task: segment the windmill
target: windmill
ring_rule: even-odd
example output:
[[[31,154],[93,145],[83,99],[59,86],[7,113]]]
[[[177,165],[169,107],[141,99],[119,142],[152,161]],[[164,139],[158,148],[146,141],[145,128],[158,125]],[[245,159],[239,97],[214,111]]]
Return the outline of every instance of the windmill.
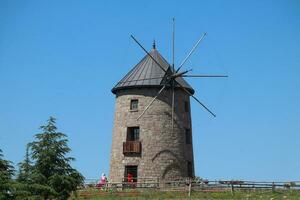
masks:
[[[163,76],[164,80],[161,84],[162,86],[161,88],[157,94],[153,99],[146,107],[146,108],[137,119],[138,121],[150,107],[158,96],[159,96],[166,87],[172,88],[172,127],[174,127],[174,113],[175,91],[175,87],[179,87],[183,90],[189,95],[207,111],[214,117],[216,117],[216,116],[207,106],[184,87],[176,80],[180,77],[184,77],[205,78],[220,78],[229,77],[226,75],[202,75],[188,74],[191,70],[180,71],[186,62],[191,56],[196,49],[207,34],[205,33],[200,37],[187,55],[180,64],[178,68],[176,70],[174,61],[175,59],[175,20],[173,17],[173,22],[172,43],[173,43],[172,48],[172,66],[168,66],[171,70],[168,71],[163,68],[143,46],[132,34],[131,37],[138,45],[157,65],[159,67],[167,74],[164,78]],[[157,79],[163,78],[161,77],[157,77]],[[155,47],[155,40],[154,42],[154,49]],[[143,79],[146,80],[150,80],[148,79]],[[152,78],[150,79],[154,79],[156,78]]]
[[[129,177],[135,177],[135,181],[140,177],[155,177],[161,179],[170,179],[194,176],[194,163],[192,141],[192,131],[190,106],[190,96],[215,118],[216,116],[204,103],[194,96],[194,90],[184,79],[185,77],[202,78],[219,78],[228,77],[225,75],[215,75],[191,74],[189,70],[181,70],[184,65],[192,55],[206,35],[206,32],[200,37],[187,55],[179,65],[175,65],[175,21],[173,18],[172,45],[172,64],[168,63],[157,50],[155,42],[151,51],[147,51],[141,43],[132,34],[131,37],[134,41],[146,54],[144,58],[121,79],[112,89],[112,93],[116,95],[115,114],[112,143],[110,166],[110,178],[112,182],[128,181],[127,174],[134,174]]]

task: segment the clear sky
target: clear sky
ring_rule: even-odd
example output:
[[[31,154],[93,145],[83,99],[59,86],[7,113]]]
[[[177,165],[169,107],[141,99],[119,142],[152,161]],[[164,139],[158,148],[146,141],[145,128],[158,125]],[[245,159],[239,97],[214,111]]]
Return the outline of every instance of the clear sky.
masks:
[[[23,158],[26,144],[32,141],[34,136],[50,115],[57,117],[59,130],[67,134],[72,152],[77,161],[72,164],[88,178],[99,178],[101,172],[109,173],[109,162],[115,98],[110,90],[144,55],[143,51],[129,38],[132,33],[150,50],[154,37],[157,43],[157,49],[167,60],[171,61],[171,18],[176,17],[176,65],[182,60],[203,32],[209,33],[183,69],[193,68],[193,73],[229,74],[228,79],[187,79],[196,91],[196,95],[217,114],[217,118],[213,118],[196,103],[192,102],[193,137],[196,175],[210,179],[278,180],[300,180],[300,77],[300,4],[298,0],[217,1],[213,0],[201,1],[78,1],[74,0],[66,1],[17,1],[1,0],[0,6],[0,146],[6,158],[18,164]]]

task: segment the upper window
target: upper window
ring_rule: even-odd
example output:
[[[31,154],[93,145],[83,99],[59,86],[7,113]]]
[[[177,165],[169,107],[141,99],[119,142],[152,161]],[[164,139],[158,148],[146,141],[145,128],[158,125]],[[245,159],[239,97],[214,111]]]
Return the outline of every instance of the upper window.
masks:
[[[139,127],[128,127],[127,132],[127,141],[138,141],[139,139],[139,134],[140,130]]]
[[[186,101],[184,103],[184,108],[185,112],[189,112],[189,103],[190,102]]]
[[[137,110],[138,108],[138,100],[136,99],[132,99],[130,105],[130,110]]]

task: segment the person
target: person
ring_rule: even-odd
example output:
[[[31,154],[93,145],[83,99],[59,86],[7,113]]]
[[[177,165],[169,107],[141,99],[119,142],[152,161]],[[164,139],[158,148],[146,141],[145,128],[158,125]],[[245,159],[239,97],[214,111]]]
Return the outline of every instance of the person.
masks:
[[[133,173],[129,172],[128,171],[127,178],[128,186],[132,188],[135,188],[136,186],[136,181],[135,183],[134,178],[137,178],[135,177],[134,177]]]
[[[128,171],[127,178],[127,182],[131,183],[132,181],[133,183],[133,174],[129,172]]]
[[[101,177],[97,185],[96,186],[97,188],[101,188],[105,186],[107,182],[107,179],[105,174],[103,172],[101,176]]]

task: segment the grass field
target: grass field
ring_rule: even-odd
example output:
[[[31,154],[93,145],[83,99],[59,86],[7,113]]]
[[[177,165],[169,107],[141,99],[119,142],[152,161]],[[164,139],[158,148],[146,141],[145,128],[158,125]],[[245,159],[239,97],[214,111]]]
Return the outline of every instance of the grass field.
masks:
[[[252,190],[248,191],[235,191],[233,196],[230,191],[216,192],[202,192],[196,191],[192,192],[189,198],[187,192],[171,192],[149,191],[138,191],[130,190],[132,191],[109,192],[105,192],[97,190],[86,190],[84,191],[79,191],[78,193],[79,197],[76,199],[80,199],[99,200],[101,199],[106,200],[118,200],[116,199],[125,200],[156,200],[187,199],[195,199],[206,200],[210,199],[217,200],[241,199],[250,200],[256,199],[265,200],[286,200],[284,199],[293,200],[300,200],[300,191],[291,190],[291,191],[286,190],[284,191],[277,191],[273,192],[269,190],[264,190],[256,191]]]

